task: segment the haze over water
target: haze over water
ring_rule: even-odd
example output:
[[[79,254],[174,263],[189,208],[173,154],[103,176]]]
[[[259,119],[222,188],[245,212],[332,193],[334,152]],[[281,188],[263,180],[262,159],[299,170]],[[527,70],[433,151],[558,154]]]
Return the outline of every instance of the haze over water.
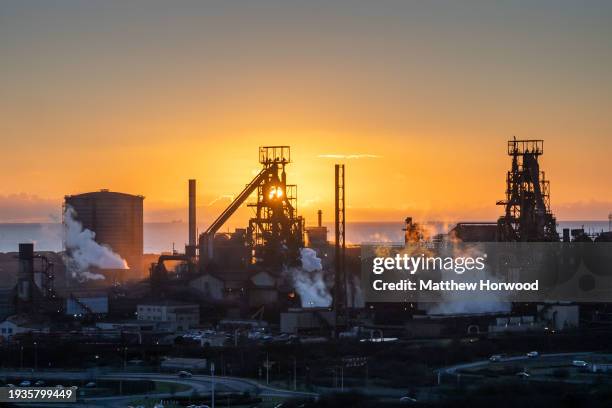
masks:
[[[17,252],[19,242],[34,242],[36,251],[62,251],[62,229],[60,223],[48,223],[44,224],[26,223],[18,224],[0,223],[0,252]],[[144,253],[159,253],[172,250],[173,243],[179,252],[183,251],[187,235],[187,224],[182,222],[175,222],[171,223],[144,223]],[[347,243],[354,244],[359,244],[363,242],[403,242],[403,222],[358,222],[356,223],[347,223]],[[585,228],[587,232],[599,232],[608,230],[608,221],[559,221],[558,229],[560,234],[563,228]],[[431,222],[426,224],[436,233],[445,233],[453,224],[438,222]],[[333,224],[327,222],[329,241],[333,240]]]

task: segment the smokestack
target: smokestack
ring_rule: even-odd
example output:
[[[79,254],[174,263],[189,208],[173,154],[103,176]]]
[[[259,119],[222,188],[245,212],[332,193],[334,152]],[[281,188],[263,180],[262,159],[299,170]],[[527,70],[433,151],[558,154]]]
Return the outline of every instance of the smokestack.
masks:
[[[189,242],[188,240],[189,246],[196,247],[196,179],[190,179],[188,183],[189,183]]]
[[[318,227],[322,227],[322,210],[319,209],[318,212]]]
[[[563,242],[570,242],[570,229],[568,228],[563,228]]]
[[[30,301],[32,298],[32,289],[34,273],[33,263],[34,261],[34,247],[32,243],[19,243],[19,264],[17,293],[19,300],[26,302]]]

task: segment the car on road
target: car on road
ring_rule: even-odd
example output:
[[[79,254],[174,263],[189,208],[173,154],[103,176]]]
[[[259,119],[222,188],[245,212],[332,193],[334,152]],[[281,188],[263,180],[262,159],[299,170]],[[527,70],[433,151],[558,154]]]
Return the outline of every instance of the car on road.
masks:
[[[31,381],[25,380],[20,383],[19,384],[20,387],[27,387],[31,386]]]
[[[505,357],[501,354],[495,354],[497,355],[492,355],[489,359],[490,362],[500,362]]]
[[[85,384],[85,388],[94,388],[96,387],[96,383],[92,381],[93,382],[87,382],[89,383]]]
[[[586,361],[580,360],[575,360],[571,362],[574,367],[587,367],[589,365]]]
[[[527,357],[531,358],[535,358],[539,356],[539,352],[535,351],[531,351],[526,354]]]
[[[401,397],[399,401],[404,404],[409,404],[416,403],[417,401],[417,399],[409,396],[403,396],[405,397]]]
[[[186,371],[182,370],[184,371],[179,371],[177,375],[181,378],[191,378],[192,376],[192,374],[190,372]]]
[[[524,371],[516,373],[516,376],[523,378],[529,378],[530,376],[530,374]]]
[[[34,386],[39,387],[41,387],[45,386],[45,382],[43,380],[39,380],[34,383]]]

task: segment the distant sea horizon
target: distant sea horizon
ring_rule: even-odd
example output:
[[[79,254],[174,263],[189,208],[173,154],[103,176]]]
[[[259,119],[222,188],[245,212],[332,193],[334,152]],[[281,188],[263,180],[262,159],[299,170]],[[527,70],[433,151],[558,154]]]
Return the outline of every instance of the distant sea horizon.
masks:
[[[30,242],[34,243],[36,251],[49,251],[58,252],[63,250],[61,223],[0,223],[0,253],[17,252],[19,243]],[[187,222],[144,222],[144,253],[158,253],[171,251],[174,247],[177,251],[182,251],[187,240]],[[375,221],[357,221],[346,223],[346,239],[348,244],[359,244],[363,242],[403,242],[403,222]],[[597,233],[608,230],[609,226],[608,220],[568,220],[558,222],[557,228],[560,234],[563,228],[583,228],[589,233]],[[421,222],[432,234],[445,233],[454,226],[457,222],[431,221]],[[328,239],[333,241],[333,223],[323,223],[328,229]],[[234,228],[225,228],[221,231],[232,231]],[[199,230],[203,231],[204,225],[199,225]]]

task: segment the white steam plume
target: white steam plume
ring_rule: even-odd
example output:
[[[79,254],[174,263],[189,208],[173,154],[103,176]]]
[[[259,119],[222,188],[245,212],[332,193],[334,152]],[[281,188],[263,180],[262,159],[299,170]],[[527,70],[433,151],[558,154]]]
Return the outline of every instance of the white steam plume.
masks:
[[[361,308],[365,307],[365,302],[362,289],[360,277],[354,275],[349,281],[347,288],[349,299],[348,297],[347,303],[350,307],[357,308]]]
[[[315,251],[309,248],[301,248],[300,253],[302,267],[298,268],[294,267],[287,270],[293,280],[293,284],[301,299],[301,303],[303,308],[314,307],[327,307],[331,305],[332,301],[332,297],[325,282],[322,267],[321,259],[318,258]]]
[[[64,224],[65,242],[67,253],[67,257],[66,262],[68,270],[72,273],[73,277],[84,280],[97,280],[104,279],[103,275],[89,272],[89,267],[96,267],[104,269],[128,269],[128,263],[109,247],[104,245],[101,245],[95,241],[95,233],[88,229],[83,229],[81,222],[75,219],[75,210],[71,207],[67,205],[64,215]]]
[[[442,294],[442,301],[438,303],[429,304],[426,308],[427,313],[434,315],[438,314],[442,315],[455,314],[477,314],[507,312],[511,311],[511,304],[508,300],[508,296],[503,294],[492,294],[488,299],[470,300],[466,300],[462,293],[454,291],[444,291]],[[489,280],[493,282],[500,282],[486,267],[480,271],[474,270],[467,274],[462,275],[462,282],[478,282],[481,280]],[[468,256],[473,257],[478,257],[478,252],[473,251],[475,249],[460,251],[453,249],[452,254],[455,258]],[[455,271],[443,271],[441,280],[451,280],[455,275]]]

